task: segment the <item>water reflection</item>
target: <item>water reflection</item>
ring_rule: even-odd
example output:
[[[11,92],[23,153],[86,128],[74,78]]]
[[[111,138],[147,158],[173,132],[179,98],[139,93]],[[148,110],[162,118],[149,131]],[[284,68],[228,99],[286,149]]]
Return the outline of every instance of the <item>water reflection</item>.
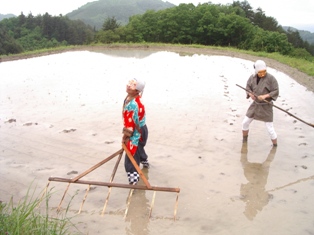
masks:
[[[241,196],[241,200],[243,200],[246,204],[244,214],[249,220],[253,220],[255,216],[256,216],[258,212],[262,211],[263,207],[267,205],[271,197],[271,195],[265,189],[269,172],[269,168],[271,163],[274,159],[276,152],[277,147],[273,147],[270,151],[266,160],[262,163],[252,163],[248,161],[248,152],[247,143],[243,143],[241,150],[241,161],[245,176],[248,181],[248,184],[241,184],[240,192]]]
[[[120,50],[114,49],[112,50],[105,48],[104,49],[96,48],[95,51],[98,52],[114,57],[131,58],[142,59],[148,57],[154,53],[158,52],[159,51],[152,50],[146,49],[148,50],[143,50],[125,49],[118,49]],[[90,51],[93,51],[91,48]]]
[[[125,228],[126,230],[126,234],[129,235],[149,235],[149,231],[148,227],[149,221],[149,207],[150,209],[149,201],[146,197],[146,190],[134,190],[131,200],[128,213],[126,219],[126,221],[130,222],[130,226]],[[144,168],[146,169],[142,169],[143,174],[144,174],[148,181],[148,169]],[[140,180],[138,184],[140,185],[144,185],[144,183]]]

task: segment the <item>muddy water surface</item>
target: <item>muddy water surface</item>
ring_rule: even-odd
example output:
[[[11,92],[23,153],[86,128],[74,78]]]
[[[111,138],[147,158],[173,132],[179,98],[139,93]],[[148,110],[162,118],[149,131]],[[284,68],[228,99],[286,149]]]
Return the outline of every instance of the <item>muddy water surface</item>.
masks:
[[[109,201],[103,216],[102,214],[108,191],[106,187],[92,185],[80,214],[76,215],[80,207],[88,185],[71,185],[62,204],[63,208],[69,205],[68,216],[74,216],[72,220],[82,234],[132,234],[136,235],[181,234],[314,234],[314,206],[313,202],[314,188],[314,129],[275,108],[274,124],[278,135],[278,148],[273,148],[263,122],[252,122],[248,144],[242,145],[241,122],[251,101],[245,98],[245,93],[236,84],[244,86],[253,69],[251,61],[231,57],[202,55],[182,56],[174,52],[160,51],[111,50],[99,52],[71,52],[16,61],[0,63],[0,200],[8,201],[12,195],[16,201],[24,197],[30,186],[40,193],[45,187],[50,176],[70,178],[78,175],[117,151],[121,148],[121,111],[126,81],[134,77],[145,79],[147,84],[143,96],[147,111],[147,123],[149,130],[149,140],[146,148],[152,168],[143,171],[151,185],[165,187],[180,187],[180,191],[176,222],[173,218],[176,193],[157,192],[151,217],[148,220],[149,210],[154,197],[152,191],[135,190],[125,217],[129,189],[112,188]],[[314,94],[280,71],[269,67],[268,71],[277,78],[280,88],[280,96],[275,104],[308,122],[314,122]],[[87,175],[82,179],[97,181],[109,181],[116,158]],[[53,193],[49,202],[50,213],[55,214],[67,184],[51,182],[48,189]],[[114,182],[127,183],[122,160],[117,171]]]

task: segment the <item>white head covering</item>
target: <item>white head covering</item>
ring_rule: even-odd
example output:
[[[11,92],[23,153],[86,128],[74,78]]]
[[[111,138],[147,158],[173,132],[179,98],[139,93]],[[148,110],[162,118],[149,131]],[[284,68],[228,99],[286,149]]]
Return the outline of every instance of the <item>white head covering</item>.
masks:
[[[139,79],[134,78],[134,79],[136,82],[136,90],[141,91],[139,92],[143,92],[143,91],[145,87],[145,81],[143,81]]]
[[[265,62],[261,60],[257,60],[254,65],[255,72],[256,74],[260,71],[268,69],[267,68],[266,64]]]

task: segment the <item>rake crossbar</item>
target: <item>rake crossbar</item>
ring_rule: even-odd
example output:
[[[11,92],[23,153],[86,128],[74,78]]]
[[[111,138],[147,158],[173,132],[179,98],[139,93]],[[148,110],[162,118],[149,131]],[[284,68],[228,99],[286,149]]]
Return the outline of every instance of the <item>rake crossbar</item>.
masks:
[[[179,193],[180,192],[180,188],[176,188],[162,187],[152,186],[149,188],[145,186],[138,185],[124,184],[108,182],[91,181],[81,180],[75,180],[77,181],[73,182],[72,179],[56,177],[49,177],[49,181],[63,182],[82,184],[92,185],[103,186],[111,187],[124,188],[134,189],[145,190],[159,191],[170,192],[175,192]]]
[[[156,191],[171,192],[176,192],[177,194],[176,202],[174,212],[174,220],[176,220],[176,215],[178,203],[178,197],[180,192],[180,188],[159,187],[155,186],[151,186],[149,182],[143,173],[130,152],[127,148],[123,142],[121,149],[115,153],[98,163],[79,175],[74,178],[49,177],[47,186],[46,190],[47,189],[51,181],[62,182],[68,183],[68,185],[59,204],[57,211],[59,211],[62,203],[69,188],[70,184],[84,184],[89,185],[85,195],[78,213],[80,213],[82,209],[83,205],[85,201],[91,185],[104,186],[109,187],[109,191],[103,208],[102,215],[104,215],[107,203],[109,199],[110,194],[112,187],[122,188],[126,188],[130,189],[130,193],[128,197],[128,203],[127,208],[125,212],[125,218],[127,214],[132,194],[134,189],[143,190],[149,190],[154,191],[154,195],[149,215],[151,217],[155,196]],[[114,178],[121,158],[124,151],[138,173],[140,177],[144,183],[144,185],[123,184],[119,183],[113,183]],[[112,159],[117,156],[119,155],[111,176],[110,178],[110,182],[91,181],[82,180],[80,179],[96,169]]]

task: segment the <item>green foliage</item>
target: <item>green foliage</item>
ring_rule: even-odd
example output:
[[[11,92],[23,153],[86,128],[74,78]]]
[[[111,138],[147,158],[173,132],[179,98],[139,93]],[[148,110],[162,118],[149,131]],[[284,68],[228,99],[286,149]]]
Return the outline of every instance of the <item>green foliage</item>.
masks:
[[[108,43],[118,42],[120,38],[121,37],[112,30],[107,30],[105,31],[101,31],[97,33],[95,37],[96,43],[106,43],[110,44]]]
[[[156,12],[152,11],[148,11],[142,15],[132,16],[127,27],[129,28],[133,35],[134,42],[142,42],[140,41],[188,44],[218,45],[225,46],[233,46],[238,47],[248,38],[252,37],[252,26],[248,19],[236,14],[238,8],[227,7],[225,6],[209,4],[203,4],[196,7],[192,4],[181,4],[177,7]],[[240,14],[244,14],[242,10]]]
[[[277,21],[275,18],[266,16],[264,12],[261,8],[258,8],[254,14],[253,16],[252,23],[257,26],[265,30],[269,31],[280,32],[284,32],[284,30],[279,26]]]
[[[285,55],[289,54],[292,50],[292,45],[289,43],[285,34],[281,34],[277,32],[273,32],[261,30],[262,29],[257,29],[257,31],[251,43],[251,49],[254,51],[263,51],[269,53],[278,52],[284,55]]]
[[[299,58],[314,62],[314,59],[308,51],[303,48],[296,48],[292,50],[289,55],[293,57]]]
[[[6,234],[41,235],[53,235],[57,234],[61,235],[70,234],[69,229],[76,226],[72,224],[70,219],[66,217],[69,206],[65,213],[64,217],[50,217],[49,214],[48,202],[51,195],[49,194],[42,198],[37,197],[37,198],[34,197],[34,193],[31,195],[29,190],[23,200],[19,201],[17,205],[14,205],[13,200],[8,203],[0,203],[0,234]],[[44,214],[40,214],[39,207],[43,200],[46,200],[46,211]]]
[[[268,53],[278,52],[284,55],[289,55],[292,51],[295,45],[290,43],[289,38],[274,18],[266,16],[260,8],[254,13],[247,2],[234,2],[233,5],[218,5],[207,3],[196,6],[192,4],[181,4],[177,7],[170,8],[158,11],[150,10],[141,15],[137,15],[130,17],[129,23],[119,31],[114,31],[106,34],[98,33],[97,42],[152,42],[188,44],[195,44],[225,46],[229,46],[247,50],[260,51],[264,51]],[[310,47],[302,47],[309,51]],[[102,39],[100,41],[100,34]]]
[[[21,53],[23,50],[22,46],[17,42],[14,39],[11,35],[11,32],[6,29],[6,27],[0,24],[0,55],[2,55],[6,54],[6,55],[10,54]]]
[[[288,32],[289,31],[297,31],[302,39],[303,40],[308,43],[310,44],[314,44],[314,33],[307,31],[303,30],[299,30],[295,28],[286,26],[283,26],[283,29]]]
[[[24,51],[29,51],[66,45],[82,45],[91,43],[94,39],[94,30],[89,26],[85,25],[82,21],[78,20],[73,21],[63,16],[52,17],[47,13],[42,16],[40,15],[35,17],[30,13],[27,17],[22,13],[21,15],[15,18],[5,19],[0,22],[0,55],[20,53]]]
[[[291,42],[294,47],[299,48],[304,47],[304,42],[301,37],[298,31],[293,30],[289,29],[288,28],[286,35],[287,33],[287,35],[289,42]]]
[[[310,44],[313,44],[314,46],[314,33],[308,32],[310,31],[298,30],[299,33],[302,39]]]
[[[31,50],[37,50],[65,45],[84,45],[92,43],[108,43],[125,42],[142,43],[146,42],[155,43],[190,44],[225,46],[258,52],[279,53],[283,55],[296,56],[309,59],[314,55],[314,46],[304,42],[298,33],[293,31],[284,31],[275,19],[267,16],[260,8],[254,11],[247,1],[241,2],[237,1],[226,5],[206,3],[197,5],[189,4],[181,4],[176,7],[171,7],[161,10],[148,10],[141,14],[132,15],[126,25],[120,26],[119,15],[108,16],[102,23],[102,29],[96,32],[79,20],[71,20],[65,16],[53,17],[47,14],[34,17],[30,14],[26,16],[22,14],[18,17],[4,20],[0,22],[0,45],[0,54],[8,54]],[[113,13],[115,9],[120,9],[122,5],[131,12],[133,8],[127,8],[126,6],[136,5],[141,8],[152,7],[151,3],[160,3],[164,7],[159,1],[153,0],[119,0],[102,0],[86,4],[77,11],[81,13],[88,9],[92,8],[95,12],[102,11],[103,6],[107,6]],[[298,47],[304,50],[293,50]],[[311,56],[306,55],[306,50]]]
[[[241,2],[239,1],[233,1],[232,6],[235,8],[237,15],[242,16],[248,19],[252,22],[254,19],[254,13],[253,9],[247,1],[246,0]],[[243,11],[243,15],[242,13]]]
[[[109,30],[114,30],[120,27],[120,23],[118,23],[115,17],[108,17],[105,21],[102,27],[103,32],[104,31]]]

